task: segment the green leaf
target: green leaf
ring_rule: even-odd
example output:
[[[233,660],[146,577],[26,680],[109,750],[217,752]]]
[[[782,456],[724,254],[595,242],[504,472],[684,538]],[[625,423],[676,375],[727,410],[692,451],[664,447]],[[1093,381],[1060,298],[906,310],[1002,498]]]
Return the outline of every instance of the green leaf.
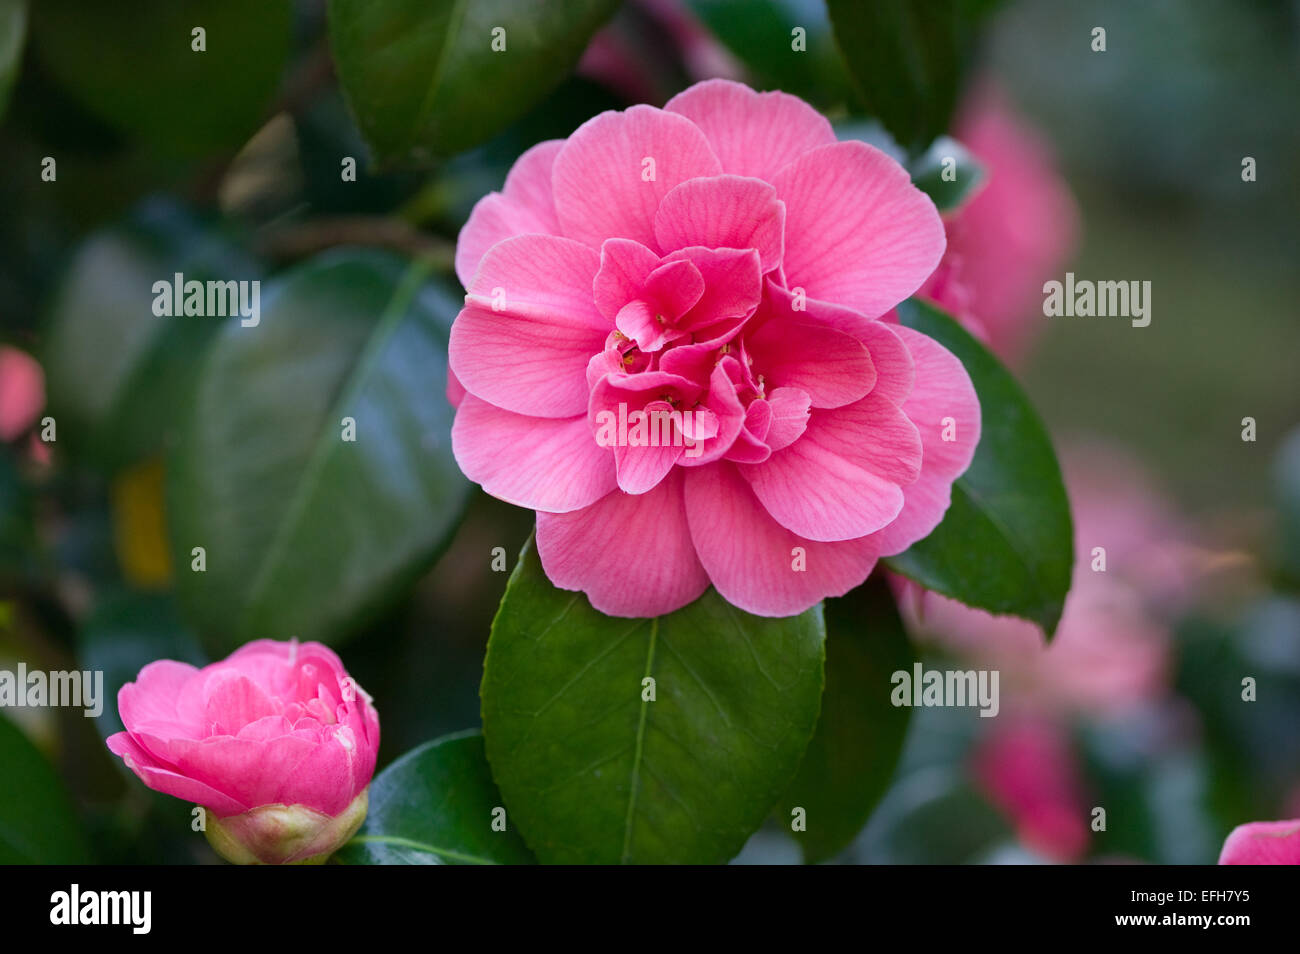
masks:
[[[932,140],[947,129],[969,61],[977,22],[997,0],[935,0],[921,4],[908,0],[826,0],[835,38],[862,101],[912,155],[919,154]]]
[[[133,0],[128,12],[118,5],[82,0],[43,0],[34,7],[32,31],[39,58],[59,82],[104,120],[167,153],[191,155],[240,145],[264,121],[282,76],[292,41],[293,0]],[[192,50],[192,29],[204,28],[206,51]]]
[[[363,134],[380,164],[425,164],[435,157],[451,155],[485,140],[508,125],[560,83],[577,62],[594,32],[615,10],[619,0],[560,0],[544,3],[523,3],[507,0],[332,0],[328,4],[330,38],[340,82]],[[505,50],[493,50],[494,39],[505,42]]]
[[[0,715],[0,764],[3,768],[4,797],[0,799],[0,864],[86,864],[90,860],[72,804],[60,780],[43,756],[7,717]]]
[[[1060,469],[1045,427],[1011,374],[955,320],[932,306],[910,298],[897,309],[902,323],[939,341],[963,363],[973,382],[981,405],[982,436],[969,470],[953,485],[952,504],[940,525],[927,537],[886,562],[890,568],[939,593],[993,613],[1015,615],[1039,624],[1049,638],[1059,621],[1070,585],[1073,562],[1073,527]]]
[[[504,807],[484,754],[483,736],[477,730],[449,735],[421,745],[399,758],[372,781],[369,792],[369,814],[359,833],[334,856],[338,862],[353,864],[529,864],[535,861],[507,818],[505,831],[493,830],[494,810]]]
[[[687,607],[665,616],[648,619],[609,618],[593,609],[582,594],[557,590],[548,580],[531,543],[520,557],[492,627],[481,694],[488,759],[514,822],[543,863],[722,863],[737,853],[790,783],[816,723],[823,682],[823,626],[820,606],[788,619],[755,618],[732,607],[712,590]]]
[[[921,157],[908,166],[914,185],[929,196],[941,212],[957,208],[970,198],[984,181],[986,171],[978,159],[958,141],[941,135]],[[949,168],[952,179],[944,178]]]
[[[267,287],[256,327],[227,322],[207,354],[182,433],[168,460],[168,519],[183,610],[212,646],[228,650],[253,637],[337,640],[382,608],[431,564],[454,529],[469,489],[451,454],[450,431],[453,412],[445,398],[447,331],[462,299],[446,279],[429,280],[430,266],[371,251],[339,250],[303,263]],[[195,547],[205,548],[206,571],[193,570]]]
[[[143,667],[158,660],[169,659],[201,666],[208,663],[194,635],[184,624],[170,595],[121,592],[102,599],[78,632],[79,660],[84,669],[103,672],[103,711],[96,721],[100,734],[105,738],[123,729],[117,706],[118,691],[128,682],[135,681]]]
[[[781,90],[798,95],[818,105],[827,106],[845,101],[850,95],[849,79],[834,43],[823,0],[687,0],[687,6],[707,26],[711,33],[751,70],[761,87]],[[795,29],[802,29],[803,50],[796,49]]]
[[[852,842],[889,786],[901,754],[911,710],[891,704],[893,672],[910,670],[915,657],[883,574],[875,574],[868,582],[845,597],[826,601],[826,685],[817,727],[792,786],[783,799],[777,822],[790,832],[794,808],[804,808],[806,830],[791,833],[801,846],[806,864],[828,860]]]
[[[22,51],[26,35],[28,13],[26,0],[0,0],[0,118],[4,114],[12,87],[18,75],[22,57]]]
[[[143,204],[124,224],[96,233],[80,247],[58,285],[47,321],[42,360],[46,373],[49,408],[56,421],[58,440],[116,469],[161,448],[174,432],[178,411],[184,404],[202,352],[222,323],[238,318],[155,316],[153,283],[173,280],[178,271],[188,280],[252,280],[260,270],[229,241],[187,211],[160,199]]]

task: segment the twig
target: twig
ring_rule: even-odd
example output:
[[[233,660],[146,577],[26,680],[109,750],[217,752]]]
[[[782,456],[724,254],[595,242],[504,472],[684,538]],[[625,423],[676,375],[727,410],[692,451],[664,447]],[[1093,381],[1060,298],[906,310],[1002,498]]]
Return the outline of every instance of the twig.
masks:
[[[345,216],[316,219],[278,227],[268,231],[257,243],[258,251],[269,258],[282,262],[299,260],[330,248],[345,245],[356,245],[385,248],[415,258],[428,259],[438,270],[450,270],[454,259],[454,245],[447,240],[421,231],[398,219],[369,216]]]

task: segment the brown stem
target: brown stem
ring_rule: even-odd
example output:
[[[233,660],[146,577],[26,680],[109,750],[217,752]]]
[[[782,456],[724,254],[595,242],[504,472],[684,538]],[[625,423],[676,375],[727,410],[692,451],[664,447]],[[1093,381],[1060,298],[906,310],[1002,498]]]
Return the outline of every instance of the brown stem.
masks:
[[[450,269],[454,256],[454,246],[446,240],[421,231],[401,220],[368,216],[342,216],[314,219],[300,223],[276,227],[266,232],[257,244],[260,253],[279,262],[295,261],[336,246],[355,245],[385,248],[411,257],[431,260],[437,269]]]

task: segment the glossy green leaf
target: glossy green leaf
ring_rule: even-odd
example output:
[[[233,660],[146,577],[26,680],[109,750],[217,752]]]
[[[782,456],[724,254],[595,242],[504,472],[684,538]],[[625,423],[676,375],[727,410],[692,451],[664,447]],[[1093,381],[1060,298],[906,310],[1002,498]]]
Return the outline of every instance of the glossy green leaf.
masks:
[[[898,306],[902,323],[935,339],[962,361],[974,384],[981,405],[982,437],[969,470],[953,485],[952,503],[941,524],[930,535],[887,562],[890,568],[937,592],[990,612],[1018,616],[1039,624],[1050,638],[1058,624],[1070,584],[1073,561],[1073,527],[1060,469],[1046,429],[1014,378],[987,350],[949,316],[930,305],[911,299]]]
[[[23,46],[26,38],[28,13],[26,0],[0,0],[0,117],[4,114],[12,88],[20,68]]]
[[[934,0],[922,4],[906,0],[826,0],[837,43],[863,103],[911,154],[919,154],[929,143],[946,130],[969,62],[977,22],[997,0]]]
[[[95,724],[104,738],[124,729],[116,706],[118,693],[122,686],[135,680],[143,667],[157,660],[170,659],[202,667],[207,661],[194,635],[183,623],[171,595],[122,592],[101,599],[78,633],[79,658],[82,668],[103,673],[104,707]]]
[[[213,647],[227,650],[253,637],[337,640],[385,605],[431,565],[458,520],[469,489],[451,454],[452,410],[445,397],[447,333],[462,298],[446,279],[429,279],[430,267],[378,252],[340,249],[304,263],[265,287],[259,324],[226,323],[208,353],[182,433],[168,460],[168,519],[183,610]],[[195,547],[204,547],[206,571],[194,571]]]
[[[798,95],[821,107],[843,102],[850,94],[849,79],[832,37],[830,25],[823,0],[686,0],[688,6],[718,40],[751,70],[759,87],[781,90]]]
[[[891,704],[893,672],[910,670],[915,657],[883,574],[877,574],[847,596],[826,601],[826,684],[818,723],[795,780],[778,810],[777,822],[790,831],[801,847],[807,864],[828,860],[849,844],[861,829],[891,781],[901,753],[912,709]],[[803,809],[804,831],[792,829],[796,808]]]
[[[46,760],[19,729],[4,715],[0,713],[0,764],[3,768],[3,796],[0,800],[0,864],[84,864],[89,862],[86,846],[71,802],[60,780]]]
[[[986,171],[978,159],[959,142],[947,136],[941,136],[933,142],[928,150],[908,167],[913,183],[930,197],[941,212],[957,208],[970,198],[984,181]]]
[[[85,0],[43,0],[34,7],[32,33],[41,62],[57,80],[103,120],[167,153],[190,155],[241,145],[267,117],[292,49],[293,0],[191,0],[183,5],[167,0],[135,0],[129,16],[116,6]],[[204,29],[204,51],[194,50],[196,27]]]
[[[531,543],[520,557],[493,625],[482,684],[483,722],[489,761],[512,818],[539,859],[546,863],[722,863],[737,853],[791,782],[816,722],[823,682],[823,626],[820,606],[787,619],[760,618],[737,610],[712,591],[673,614],[649,619],[610,618],[594,610],[583,594],[558,590],[550,584]]]
[[[614,12],[619,0],[559,0],[543,3],[521,3],[505,0],[329,0],[329,33],[340,82],[363,134],[380,164],[423,164],[435,157],[454,154],[487,139],[519,117],[561,82],[577,62],[594,31]]]
[[[160,449],[175,431],[177,414],[183,405],[202,353],[221,324],[240,319],[215,317],[158,317],[153,310],[155,281],[173,282],[178,271],[187,280],[253,280],[260,271],[235,245],[180,207],[158,199],[144,204],[122,225],[95,233],[80,247],[58,285],[48,317],[42,359],[47,377],[49,412],[56,420],[58,444],[88,453],[114,468]]]
[[[33,9],[32,33],[40,60],[56,79],[102,119],[165,152],[185,155],[238,146],[266,119],[290,52],[293,22],[293,0],[133,0],[129,10],[93,0],[41,0]],[[205,29],[205,52],[193,49],[195,28]]]
[[[352,864],[530,864],[534,859],[506,816],[502,815],[503,801],[493,780],[484,751],[483,736],[477,730],[442,737],[411,750],[375,777],[370,786],[368,817],[356,836],[334,856],[337,861]],[[496,819],[504,820],[505,830],[493,829]]]

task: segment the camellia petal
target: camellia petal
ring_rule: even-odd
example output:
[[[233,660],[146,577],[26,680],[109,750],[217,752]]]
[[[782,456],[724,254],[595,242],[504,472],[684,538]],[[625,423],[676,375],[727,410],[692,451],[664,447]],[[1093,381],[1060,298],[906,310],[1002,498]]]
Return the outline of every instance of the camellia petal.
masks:
[[[1300,865],[1300,819],[1286,821],[1266,822],[1256,822],[1240,825],[1231,832],[1225,842],[1219,860],[1220,865],[1265,864]]]
[[[450,365],[461,385],[474,395],[513,412],[548,417],[570,417],[584,412],[586,405],[586,367],[593,352],[600,350],[611,327],[592,302],[591,285],[600,263],[596,253],[583,245],[559,237],[529,235],[505,240],[490,249],[470,287],[465,307],[451,329],[449,349]]]
[[[655,233],[660,249],[666,252],[694,246],[710,248],[753,249],[759,253],[761,270],[765,274],[780,265],[783,251],[785,220],[785,208],[771,185],[762,180],[730,175],[708,178],[697,178],[681,183],[665,195],[655,215]]]
[[[888,155],[862,142],[848,141],[823,146],[805,154],[778,172],[772,183],[787,206],[784,267],[787,288],[804,288],[808,296],[855,309],[870,317],[879,316],[916,291],[940,262],[946,243],[942,222],[932,201],[911,184],[908,173]]]
[[[724,598],[747,612],[765,616],[795,615],[825,597],[842,595],[865,580],[876,563],[876,548],[870,538],[828,543],[804,539],[774,521],[732,464],[724,462],[686,473],[686,507],[695,548],[710,580]]]
[[[834,408],[855,402],[866,396],[875,387],[876,373],[870,352],[856,337],[826,326],[784,319],[768,322],[746,340],[747,349],[757,366],[762,367],[766,387],[796,387],[808,395],[813,407]]]
[[[535,418],[509,412],[470,395],[463,400],[452,428],[453,453],[464,474],[492,495],[516,505],[551,512],[567,512],[591,505],[616,487],[613,452],[596,444],[585,415],[568,419]]]
[[[156,764],[153,756],[132,740],[130,733],[123,731],[110,736],[106,742],[110,751],[122,758],[125,765],[151,789],[203,806],[221,815],[233,815],[248,810],[249,806],[245,805],[237,799],[202,782]]]
[[[676,469],[647,494],[631,495],[615,491],[588,508],[570,514],[538,514],[537,547],[545,571],[554,584],[563,589],[584,591],[595,608],[609,615],[630,617],[653,616],[671,612],[699,597],[709,585],[709,578],[696,555],[686,518],[682,470]]]
[[[779,91],[757,92],[740,83],[724,80],[710,80],[695,85],[674,97],[665,105],[665,110],[685,116],[703,131],[726,172],[742,176],[753,176],[771,181],[782,168],[810,150],[835,142],[836,138],[830,123],[809,105],[796,97]]]
[[[587,122],[570,137],[556,158],[552,173],[556,212],[564,234],[598,249],[607,238],[628,238],[650,247],[655,246],[654,221],[659,202],[675,186],[691,178],[721,174],[720,164],[699,129],[682,117],[647,106],[635,106],[622,113],[605,112]]]
[[[972,383],[960,361],[938,342],[908,328],[900,326],[894,329],[907,346],[915,361],[916,383],[903,407],[904,412],[917,426],[923,446],[921,470],[917,479],[903,490],[904,506],[894,521],[878,533],[878,544],[883,557],[900,553],[930,533],[939,523],[950,505],[952,483],[970,467],[981,431],[980,406]]]
[[[508,175],[501,193],[491,193],[476,205],[458,238],[455,257],[455,270],[462,284],[468,287],[484,255],[497,242],[517,235],[533,233],[557,235],[560,231],[551,190],[551,174],[554,161],[563,145],[563,141],[551,140],[537,144],[522,154]]]
[[[921,440],[917,430],[901,409],[883,397],[871,395],[856,404],[831,410],[812,411],[805,434],[760,466],[740,468],[757,496],[776,521],[801,536],[820,541],[848,540],[878,531],[895,519],[903,507],[903,487],[915,481],[921,467]]]

